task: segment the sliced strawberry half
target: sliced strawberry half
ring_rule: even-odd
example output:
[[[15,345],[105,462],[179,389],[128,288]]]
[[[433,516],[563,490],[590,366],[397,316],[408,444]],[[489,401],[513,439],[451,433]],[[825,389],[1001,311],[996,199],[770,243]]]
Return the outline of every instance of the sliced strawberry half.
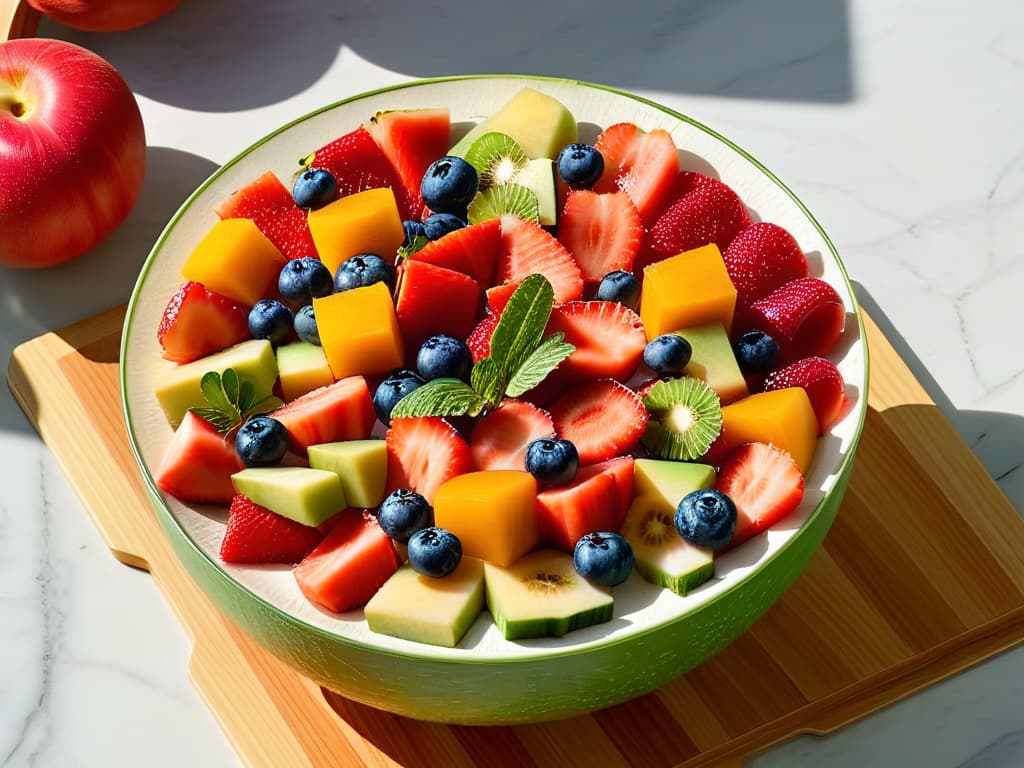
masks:
[[[652,226],[670,202],[676,178],[680,171],[677,148],[670,135],[663,128],[645,132],[632,123],[619,123],[606,128],[594,143],[604,158],[604,172],[593,188],[600,193],[622,190],[631,198],[645,226]]]
[[[235,490],[231,479],[231,475],[244,469],[244,465],[236,453],[233,440],[226,439],[213,425],[189,410],[175,432],[154,475],[155,482],[161,490],[183,501],[226,504],[235,496]]]
[[[564,246],[537,223],[527,221],[513,215],[505,215],[500,218],[502,243],[497,276],[499,282],[520,282],[530,275],[537,273],[544,275],[553,286],[555,303],[564,303],[581,297],[584,284],[580,268]]]
[[[519,286],[519,282],[507,283],[489,288],[486,292],[486,299],[489,311],[493,314],[500,315],[504,309],[512,295]]]
[[[471,277],[482,287],[493,285],[501,246],[501,222],[497,219],[493,219],[456,230],[428,244],[409,257],[410,261],[421,261],[456,271]]]
[[[550,411],[558,436],[573,443],[577,450],[581,466],[607,460],[630,452],[637,444],[645,429],[648,419],[648,412],[641,400],[634,392],[619,382],[609,379],[600,379],[579,384],[568,391],[552,405]]]
[[[250,184],[236,192],[215,209],[221,219],[244,218],[252,220],[260,231],[289,259],[318,255],[307,222],[307,213],[295,204],[292,194],[272,172],[266,172]]]
[[[757,222],[740,232],[723,252],[723,258],[728,273],[737,291],[737,308],[745,309],[785,283],[808,276],[808,265],[803,252],[794,237],[782,227],[768,222]]]
[[[408,356],[415,356],[422,343],[435,334],[447,334],[457,338],[465,338],[471,331],[478,314],[481,296],[480,287],[474,279],[463,273],[421,261],[410,261],[403,263],[395,304],[396,315]]]
[[[806,357],[827,354],[841,335],[845,325],[845,309],[841,298],[833,287],[821,279],[808,277],[786,283],[765,297],[753,303],[748,314],[752,327],[770,334],[779,346],[781,363]]]
[[[490,355],[490,341],[500,316],[496,314],[488,314],[474,328],[467,337],[466,342],[471,352],[474,363]]]
[[[157,329],[157,338],[163,350],[162,357],[176,363],[186,363],[222,350],[249,338],[248,321],[249,310],[244,306],[193,281],[189,281],[183,284],[167,305]]]
[[[764,383],[764,391],[770,391],[794,387],[801,387],[807,392],[819,424],[818,435],[824,434],[840,416],[845,402],[845,382],[838,368],[830,360],[817,356],[802,359],[769,374]]]
[[[494,470],[505,469],[524,470],[527,447],[533,440],[556,436],[550,413],[528,402],[511,398],[505,400],[495,409],[482,418],[473,429],[470,438],[470,450],[477,470]]]
[[[232,499],[229,511],[229,517],[219,553],[224,562],[238,564],[259,564],[263,563],[296,564],[306,557],[324,538],[318,528],[306,526],[276,514],[243,495],[239,494]]]
[[[447,108],[396,110],[377,113],[364,127],[391,162],[400,177],[408,197],[422,208],[423,202],[420,193],[420,184],[429,165],[446,154],[450,143],[450,114]]]
[[[473,469],[473,459],[468,445],[454,428],[441,417],[394,418],[386,435],[388,459],[387,493],[400,488],[415,490],[432,503],[437,489],[446,480]]]
[[[745,444],[733,449],[723,461],[716,481],[715,488],[730,497],[736,505],[738,518],[731,545],[735,546],[767,529],[790,513],[798,506],[804,495],[804,480],[799,468],[787,452],[769,444],[755,442]]]
[[[572,191],[567,198],[559,223],[558,238],[580,266],[585,284],[596,284],[608,273],[617,270],[631,271],[645,231],[639,213],[628,194],[620,191],[601,194],[588,190]]]

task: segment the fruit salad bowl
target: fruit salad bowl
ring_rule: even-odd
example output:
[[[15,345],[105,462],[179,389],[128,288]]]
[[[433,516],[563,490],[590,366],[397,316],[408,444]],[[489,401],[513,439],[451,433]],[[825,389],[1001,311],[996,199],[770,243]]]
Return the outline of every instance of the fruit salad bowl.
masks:
[[[505,724],[562,718],[614,705],[662,686],[731,643],[774,603],[804,569],[829,529],[846,487],[866,411],[867,355],[861,319],[847,275],[831,242],[802,202],[756,159],[709,128],[650,101],[609,88],[566,80],[511,76],[491,76],[420,81],[368,93],[330,105],[278,129],[219,169],[187,200],[162,233],[141,272],[129,306],[122,346],[122,396],[128,435],[155,513],[182,563],[215,604],[259,643],[318,683],[354,700],[418,719],[467,724]],[[792,233],[807,257],[811,275],[831,284],[847,310],[844,332],[830,355],[846,382],[844,412],[818,441],[800,506],[770,529],[715,558],[715,577],[683,597],[644,581],[636,573],[616,589],[613,620],[554,637],[507,641],[485,611],[455,647],[438,647],[371,632],[361,609],[331,614],[303,598],[288,567],[229,565],[218,557],[226,519],[224,507],[185,503],[159,490],[153,476],[174,434],[153,392],[169,369],[155,335],[163,312],[181,282],[182,267],[217,218],[215,207],[268,169],[287,181],[297,172],[296,160],[381,111],[445,106],[451,111],[453,142],[479,120],[497,110],[525,86],[562,101],[579,122],[581,140],[593,140],[603,127],[626,120],[646,129],[665,128],[678,146],[681,167],[714,176],[734,188],[755,220],[776,222]]]

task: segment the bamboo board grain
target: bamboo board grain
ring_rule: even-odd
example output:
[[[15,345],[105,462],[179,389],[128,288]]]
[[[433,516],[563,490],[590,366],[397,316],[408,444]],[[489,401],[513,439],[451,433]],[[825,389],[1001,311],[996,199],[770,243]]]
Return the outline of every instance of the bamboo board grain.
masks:
[[[377,711],[324,691],[258,647],[217,612],[180,567],[145,500],[122,425],[118,388],[118,349],[123,307],[18,346],[8,367],[10,388],[54,454],[113,553],[125,563],[148,569],[194,641],[189,674],[244,762],[256,766],[536,766],[735,766],[746,756],[799,733],[824,734],[1024,640],[1024,522],[872,322],[866,324],[873,368],[868,417],[849,490],[830,534],[803,576],[749,632],[715,658],[656,692],[608,710],[561,722],[516,727],[455,727],[419,722]]]

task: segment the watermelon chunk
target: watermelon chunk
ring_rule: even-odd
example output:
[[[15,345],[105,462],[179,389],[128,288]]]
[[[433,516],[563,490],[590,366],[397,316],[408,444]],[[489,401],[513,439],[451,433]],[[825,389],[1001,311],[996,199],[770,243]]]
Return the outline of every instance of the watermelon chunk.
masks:
[[[409,260],[420,261],[460,272],[472,278],[482,287],[493,285],[498,260],[501,248],[501,225],[499,219],[492,219],[459,229],[429,243],[411,256]]]
[[[419,191],[421,182],[430,164],[446,154],[450,143],[450,114],[447,108],[396,110],[377,113],[364,127],[389,159],[399,175],[409,198],[422,208],[423,202]]]
[[[244,218],[252,220],[263,234],[289,259],[318,255],[306,219],[306,212],[295,204],[291,193],[272,172],[267,172],[251,183],[236,192],[216,208],[216,212],[221,219]]]
[[[466,338],[474,326],[481,301],[481,291],[477,282],[465,274],[421,261],[408,261],[401,267],[395,309],[407,355],[414,356],[424,341],[435,334],[447,334],[460,339]]]
[[[537,497],[536,512],[544,540],[550,545],[572,554],[578,539],[588,532],[607,531],[616,532],[620,528],[632,497],[632,459],[627,457],[604,462],[581,469],[574,480],[567,485],[541,491]],[[630,488],[626,492],[627,480]]]
[[[362,376],[351,376],[312,391],[271,412],[270,416],[281,422],[288,432],[290,450],[301,456],[305,456],[309,446],[324,443],[368,438],[376,418],[368,385]]]
[[[302,560],[319,544],[323,537],[319,530],[278,515],[239,493],[232,499],[227,526],[220,550],[220,556],[224,562],[238,564],[259,564],[263,563],[294,564]]]
[[[156,485],[163,491],[183,501],[191,502],[229,504],[236,494],[230,476],[245,468],[236,452],[233,441],[225,438],[213,425],[190,411],[187,411],[176,431],[155,474]]]

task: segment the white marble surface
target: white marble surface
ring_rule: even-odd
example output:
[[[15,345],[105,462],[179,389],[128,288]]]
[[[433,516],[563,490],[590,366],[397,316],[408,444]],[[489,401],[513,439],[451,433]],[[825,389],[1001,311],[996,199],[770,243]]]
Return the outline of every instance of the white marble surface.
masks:
[[[1011,332],[1024,294],[1024,130],[1024,13],[1015,2],[784,0],[773,3],[652,1],[634,6],[627,21],[621,3],[574,0],[559,4],[522,0],[498,14],[468,0],[418,5],[414,15],[396,0],[359,1],[184,0],[176,12],[154,25],[121,35],[86,35],[46,23],[40,34],[73,40],[100,53],[118,67],[139,96],[150,144],[148,176],[139,207],[110,241],[73,264],[36,274],[0,269],[0,353],[5,359],[17,343],[124,301],[152,241],[184,196],[219,164],[268,130],[322,104],[375,87],[418,77],[477,72],[526,72],[575,77],[631,89],[701,119],[749,149],[801,196],[835,240],[866,305],[912,363],[922,381],[1019,510],[1024,506],[1024,360]],[[232,750],[187,680],[188,639],[146,574],[121,566],[108,554],[53,460],[5,391],[0,396],[0,743],[0,766],[98,765],[219,766],[238,764]],[[1024,676],[1024,650],[1017,649],[825,738],[800,737],[749,760],[757,768],[799,764],[825,767],[908,766],[992,768],[1024,765],[1024,718],[1017,695]]]

